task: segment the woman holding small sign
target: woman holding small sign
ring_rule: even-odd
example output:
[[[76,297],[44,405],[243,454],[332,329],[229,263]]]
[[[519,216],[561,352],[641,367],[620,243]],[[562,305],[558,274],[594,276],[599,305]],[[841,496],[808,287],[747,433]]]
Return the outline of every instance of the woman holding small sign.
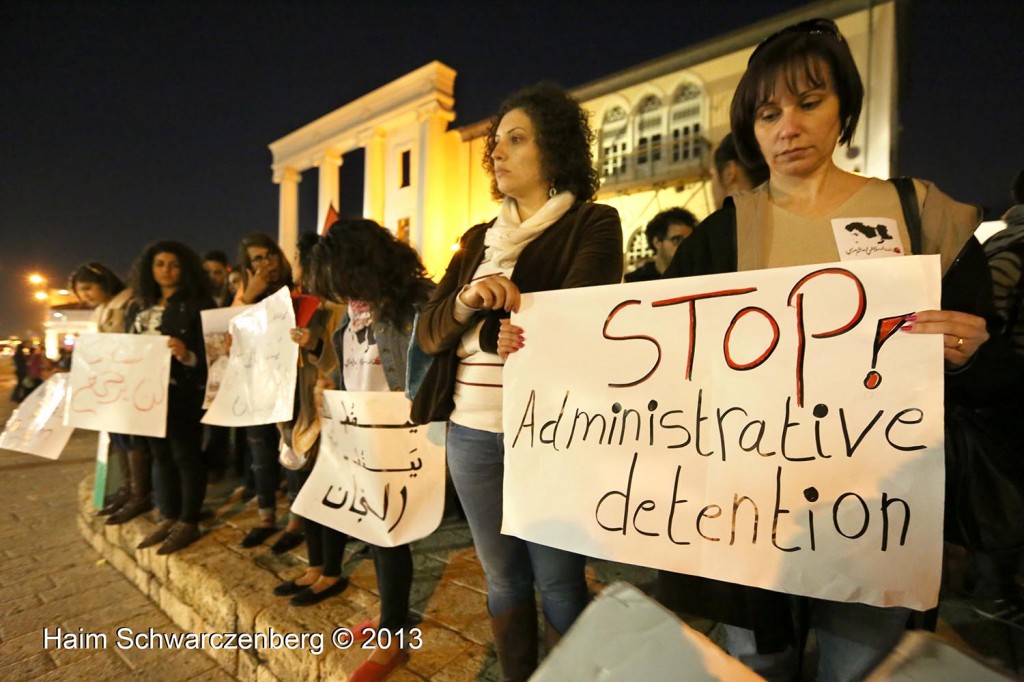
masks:
[[[373,221],[362,219],[341,219],[312,248],[309,278],[312,293],[337,302],[347,302],[347,312],[333,336],[333,350],[337,359],[336,386],[342,391],[404,391],[406,387],[407,359],[415,314],[426,301],[433,287],[415,250]],[[350,682],[367,682],[383,679],[408,660],[406,631],[413,574],[412,554],[408,544],[391,547],[371,546],[380,595],[380,614],[353,627],[357,641],[371,640],[375,646],[369,657],[349,677]]]
[[[851,144],[861,110],[864,90],[849,47],[833,21],[820,18],[790,26],[764,40],[752,54],[731,104],[731,128],[740,156],[750,164],[767,163],[771,180],[757,189],[728,198],[724,208],[708,217],[677,251],[665,278],[911,254],[940,254],[943,275],[942,310],[922,311],[903,319],[902,332],[943,334],[947,395],[968,395],[987,362],[976,355],[988,338],[985,318],[990,290],[979,245],[972,235],[980,219],[978,209],[953,201],[929,183],[916,180],[901,184],[862,176],[839,168],[832,159],[837,143]],[[790,597],[776,592],[662,572],[659,587],[661,597],[670,607],[725,622],[727,650],[770,680],[795,680],[799,658],[790,613]],[[818,680],[861,680],[897,644],[910,615],[907,609],[809,599],[810,626],[816,629],[819,653]]]
[[[523,344],[522,331],[509,325],[508,314],[518,309],[521,293],[618,283],[622,273],[622,227],[615,209],[591,202],[599,185],[590,147],[594,138],[586,113],[564,89],[544,83],[512,95],[502,104],[489,129],[483,165],[492,176],[492,195],[503,202],[497,218],[469,229],[417,325],[417,339],[424,350],[436,357],[414,401],[413,418],[420,423],[449,419],[447,454],[450,472],[466,515],[487,580],[488,606],[496,650],[505,680],[526,680],[537,666],[537,620],[533,586],[539,590],[546,622],[545,635],[550,647],[572,624],[590,599],[584,576],[585,557],[502,534],[504,455],[502,424],[502,366],[506,356]]]
[[[169,554],[188,546],[200,537],[198,522],[205,495],[207,474],[201,451],[202,431],[200,422],[206,382],[205,347],[202,332],[200,311],[215,307],[207,291],[206,278],[198,255],[188,247],[176,241],[162,241],[147,247],[135,264],[132,287],[139,308],[126,318],[126,328],[132,334],[166,334],[172,358],[167,398],[167,425],[165,438],[145,438],[156,467],[157,499],[163,520],[137,547],[141,549],[160,544],[157,554]]]

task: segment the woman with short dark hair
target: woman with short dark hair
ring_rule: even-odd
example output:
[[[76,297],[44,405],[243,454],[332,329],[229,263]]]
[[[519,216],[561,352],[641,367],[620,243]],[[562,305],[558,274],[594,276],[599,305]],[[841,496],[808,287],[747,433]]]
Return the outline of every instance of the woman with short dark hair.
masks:
[[[450,472],[470,526],[476,550],[485,571],[494,643],[505,680],[526,680],[537,666],[537,626],[534,586],[540,590],[549,645],[567,630],[590,598],[584,577],[585,557],[501,534],[503,497],[502,366],[507,355],[522,346],[522,330],[508,323],[509,313],[518,309],[520,293],[618,283],[622,274],[622,228],[615,209],[592,202],[598,186],[591,150],[592,135],[587,114],[570,95],[556,85],[542,84],[515,93],[502,104],[489,129],[483,166],[491,174],[493,194],[503,200],[497,219],[469,228],[441,281],[423,312],[416,331],[419,344],[436,358],[414,401],[413,418],[420,422],[449,419],[447,454]]]
[[[731,130],[741,157],[750,164],[766,163],[771,174],[767,183],[749,192],[741,192],[727,199],[724,208],[709,216],[679,248],[665,277],[710,274],[908,254],[939,254],[943,273],[942,310],[921,311],[902,328],[909,333],[943,334],[947,406],[979,392],[978,377],[985,364],[983,345],[988,338],[984,316],[990,309],[990,284],[980,248],[973,235],[980,218],[977,208],[957,203],[929,183],[916,180],[901,190],[897,184],[850,173],[834,165],[835,146],[852,141],[865,92],[847,43],[832,20],[817,19],[790,26],[763,41],[753,53],[731,103]],[[796,679],[799,656],[788,594],[664,572],[659,575],[659,596],[672,608],[724,622],[728,651],[771,680]],[[861,603],[806,599],[810,625],[816,630],[819,655],[817,680],[861,680],[898,643],[908,621],[909,609],[877,607]],[[850,231],[833,227],[857,216],[880,216],[894,225],[877,249],[852,249]]]

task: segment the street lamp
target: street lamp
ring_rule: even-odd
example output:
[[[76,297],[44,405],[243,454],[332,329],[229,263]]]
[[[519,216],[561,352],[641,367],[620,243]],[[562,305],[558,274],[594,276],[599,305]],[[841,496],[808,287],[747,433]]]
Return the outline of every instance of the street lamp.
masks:
[[[45,277],[37,273],[33,273],[28,276],[28,282],[33,285],[38,286],[43,284],[47,281]]]
[[[39,301],[46,301],[48,298],[48,294],[44,291],[36,291],[34,294],[34,298]]]

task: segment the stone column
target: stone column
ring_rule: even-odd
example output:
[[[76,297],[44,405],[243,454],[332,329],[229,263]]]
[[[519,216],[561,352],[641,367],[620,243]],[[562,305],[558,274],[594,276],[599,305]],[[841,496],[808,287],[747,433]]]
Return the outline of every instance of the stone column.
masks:
[[[339,174],[340,167],[343,161],[342,156],[339,152],[332,150],[326,150],[321,154],[317,155],[314,159],[314,165],[318,167],[318,202],[317,223],[315,227],[318,232],[322,231],[329,205],[333,205],[335,209],[341,212],[339,203],[340,199]]]
[[[385,177],[386,162],[385,157],[385,135],[383,131],[373,130],[359,137],[359,144],[365,148],[364,196],[363,217],[374,220],[383,226],[385,217],[385,200],[386,196]]]
[[[300,172],[294,168],[287,167],[274,171],[273,182],[279,185],[279,221],[278,242],[291,263],[295,263],[299,218],[298,185],[302,178]]]

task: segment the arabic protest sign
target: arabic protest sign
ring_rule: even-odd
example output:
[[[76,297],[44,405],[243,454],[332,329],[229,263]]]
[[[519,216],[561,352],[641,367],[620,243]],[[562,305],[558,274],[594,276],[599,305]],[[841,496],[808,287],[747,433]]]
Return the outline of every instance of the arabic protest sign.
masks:
[[[211,405],[223,378],[228,362],[228,333],[230,320],[251,306],[232,306],[234,307],[216,308],[201,311],[201,316],[208,372],[206,390],[202,409],[207,409]]]
[[[66,427],[63,423],[68,374],[64,373],[56,373],[35,389],[12,413],[0,437],[0,448],[38,456],[53,460],[58,459],[73,431],[73,427]]]
[[[275,293],[230,319],[231,347],[227,365],[217,393],[202,421],[208,424],[224,426],[249,426],[290,421],[293,415],[298,355],[298,346],[290,339],[290,331],[296,324],[288,287],[283,287]]]
[[[397,546],[427,536],[438,527],[443,513],[445,479],[444,424],[414,426],[408,423],[410,401],[400,392],[369,392],[325,391],[319,452],[313,469],[291,509],[298,514],[377,546]]]
[[[508,360],[504,369],[505,499],[503,532],[588,555],[824,599],[927,609],[936,604],[940,570],[944,492],[942,336],[898,332],[910,312],[940,307],[939,260],[934,256],[880,259],[540,293],[526,296],[515,319],[529,341]]]
[[[167,336],[103,333],[80,335],[72,358],[64,425],[100,431],[165,438],[168,387],[171,357]]]

